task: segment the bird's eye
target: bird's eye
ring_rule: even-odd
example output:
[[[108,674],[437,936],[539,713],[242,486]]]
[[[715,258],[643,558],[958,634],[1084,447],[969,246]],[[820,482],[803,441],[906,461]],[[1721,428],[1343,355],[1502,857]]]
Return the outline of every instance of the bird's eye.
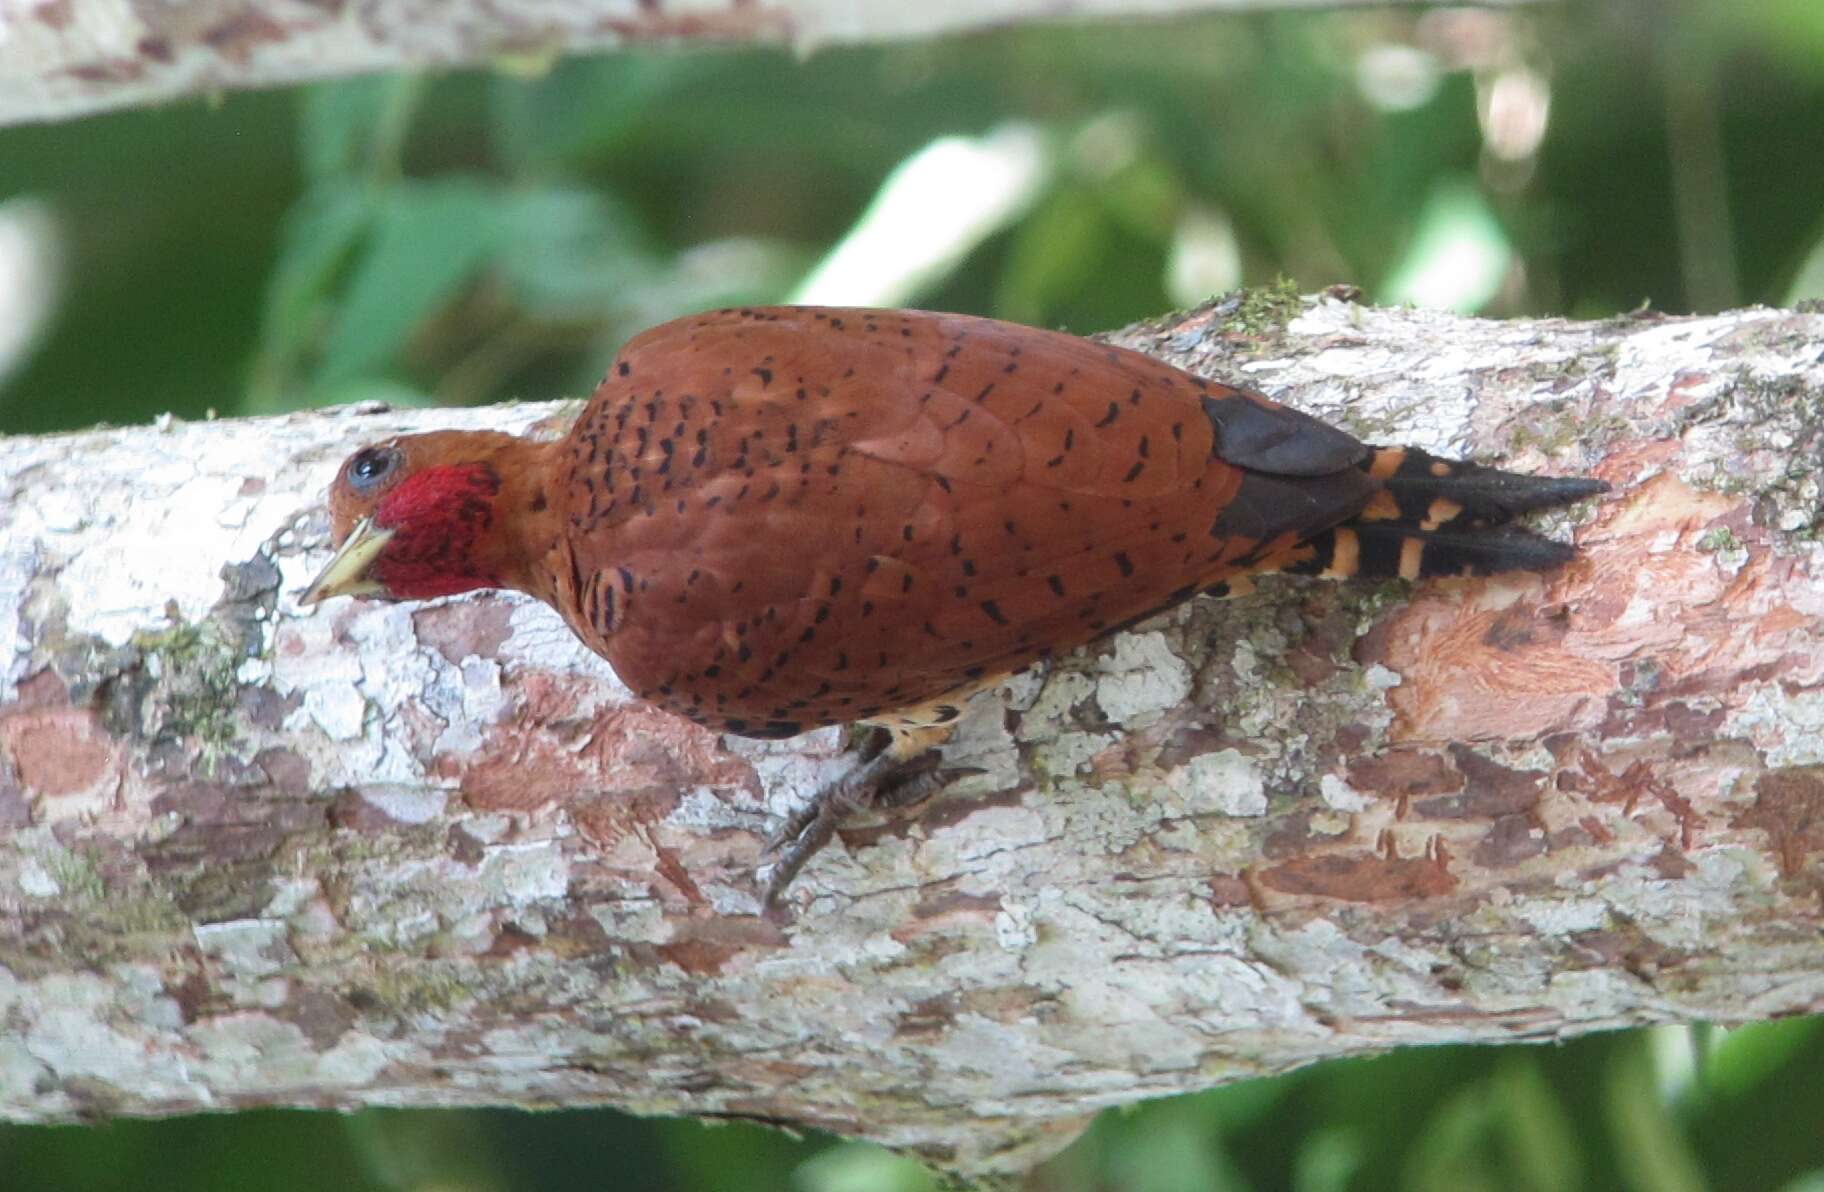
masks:
[[[376,447],[360,450],[350,460],[347,467],[347,476],[351,487],[358,491],[366,491],[375,487],[393,472],[399,461],[399,451],[390,447]]]

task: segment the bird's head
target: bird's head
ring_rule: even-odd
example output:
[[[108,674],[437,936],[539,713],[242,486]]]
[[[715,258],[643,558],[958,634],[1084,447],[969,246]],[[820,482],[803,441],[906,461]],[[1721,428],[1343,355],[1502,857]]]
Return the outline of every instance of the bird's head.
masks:
[[[336,595],[358,595],[391,600],[425,599],[489,587],[522,587],[526,566],[522,527],[512,523],[520,511],[510,497],[529,482],[520,472],[543,461],[519,458],[533,444],[499,432],[434,432],[382,440],[356,451],[345,460],[328,492],[335,554],[300,599],[307,605]]]

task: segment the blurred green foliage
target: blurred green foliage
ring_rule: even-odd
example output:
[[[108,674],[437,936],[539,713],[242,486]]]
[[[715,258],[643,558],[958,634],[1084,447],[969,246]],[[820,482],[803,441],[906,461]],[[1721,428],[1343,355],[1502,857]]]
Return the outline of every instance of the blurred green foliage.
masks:
[[[1750,6],[1645,4],[1516,15],[1468,10],[1208,19],[1169,24],[1030,28],[928,44],[829,51],[804,62],[776,52],[646,52],[439,78],[381,77],[0,132],[0,220],[23,199],[48,211],[58,291],[34,348],[0,356],[0,431],[48,430],[153,416],[266,412],[365,397],[446,404],[586,392],[628,334],[672,315],[728,302],[782,300],[867,210],[884,177],[938,137],[1026,129],[1044,157],[1032,193],[908,301],[1088,331],[1154,315],[1215,289],[1287,275],[1307,290],[1353,281],[1378,300],[1436,302],[1492,313],[1610,314],[1646,303],[1669,311],[1824,293],[1824,6],[1796,0]]]
[[[1380,300],[1434,301],[1493,314],[1605,315],[1646,303],[1672,311],[1824,296],[1824,4],[1771,0],[1753,5],[1638,3],[1538,11],[1331,14],[1017,30],[932,44],[823,52],[805,63],[775,52],[632,54],[430,79],[385,77],[0,132],[0,220],[37,235],[38,275],[0,253],[0,288],[37,277],[44,314],[29,344],[0,354],[0,431],[39,431],[152,418],[275,411],[365,397],[444,403],[585,393],[625,336],[669,316],[727,302],[785,300],[871,210],[884,181],[938,138],[1018,128],[1038,147],[1038,166],[1011,212],[984,216],[955,260],[906,291],[911,302],[1087,331],[1153,315],[1228,285],[1288,275],[1306,290],[1348,280]],[[1105,1116],[1032,1181],[1042,1192],[1175,1192],[1202,1189],[1824,1190],[1824,1028],[1801,1019],[1726,1032],[1675,1028],[1593,1037],[1546,1049],[1442,1048],[1332,1064]],[[742,1126],[639,1120],[603,1110],[248,1114],[61,1128],[0,1127],[0,1188],[746,1189],[893,1192],[935,1187],[923,1170],[869,1147]]]

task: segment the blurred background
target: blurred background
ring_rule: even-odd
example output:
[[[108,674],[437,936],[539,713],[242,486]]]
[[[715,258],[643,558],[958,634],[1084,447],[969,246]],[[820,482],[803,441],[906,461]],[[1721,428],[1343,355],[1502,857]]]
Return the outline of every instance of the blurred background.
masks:
[[[627,335],[670,316],[725,303],[793,300],[934,306],[1089,332],[1155,316],[1243,284],[1360,285],[1369,299],[1499,315],[1606,316],[1644,306],[1676,313],[1824,297],[1824,3],[1784,0],[1738,5],[1631,0],[1561,9],[1327,13],[1013,30],[939,43],[823,52],[636,53],[585,61],[514,59],[459,76],[367,78],[292,92],[243,94],[54,126],[0,129],[0,433],[271,412],[366,398],[419,405],[584,395]],[[1212,1189],[1716,1189],[1824,1191],[1824,1019],[1743,1028],[1660,1028],[1535,1049],[1436,1049],[1333,1064],[1111,1115],[1033,1179],[1037,1190],[1148,1192]],[[918,1167],[873,1148],[743,1126],[641,1120],[604,1111],[272,1113],[58,1128],[0,1127],[0,1189],[609,1189],[905,1192],[936,1187]]]

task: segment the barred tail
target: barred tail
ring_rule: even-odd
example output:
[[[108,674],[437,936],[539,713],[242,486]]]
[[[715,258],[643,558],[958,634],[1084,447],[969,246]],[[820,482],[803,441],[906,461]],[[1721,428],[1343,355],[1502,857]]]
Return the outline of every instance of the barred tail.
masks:
[[[1543,571],[1565,564],[1575,553],[1572,547],[1520,528],[1499,528],[1523,513],[1568,503],[1608,490],[1599,479],[1528,476],[1467,462],[1442,459],[1413,448],[1375,448],[1360,466],[1383,485],[1356,517],[1263,560],[1252,572],[1277,571],[1334,578],[1424,578],[1438,576],[1478,576],[1513,570]],[[1223,587],[1233,593],[1246,587],[1232,580]]]
[[[1508,472],[1469,462],[1441,459],[1414,448],[1386,447],[1373,449],[1361,466],[1371,476],[1382,481],[1382,489],[1356,520],[1391,522],[1429,531],[1447,528],[1472,529],[1501,525],[1523,513],[1564,504],[1606,491],[1608,486],[1600,480],[1574,477],[1547,477]]]

